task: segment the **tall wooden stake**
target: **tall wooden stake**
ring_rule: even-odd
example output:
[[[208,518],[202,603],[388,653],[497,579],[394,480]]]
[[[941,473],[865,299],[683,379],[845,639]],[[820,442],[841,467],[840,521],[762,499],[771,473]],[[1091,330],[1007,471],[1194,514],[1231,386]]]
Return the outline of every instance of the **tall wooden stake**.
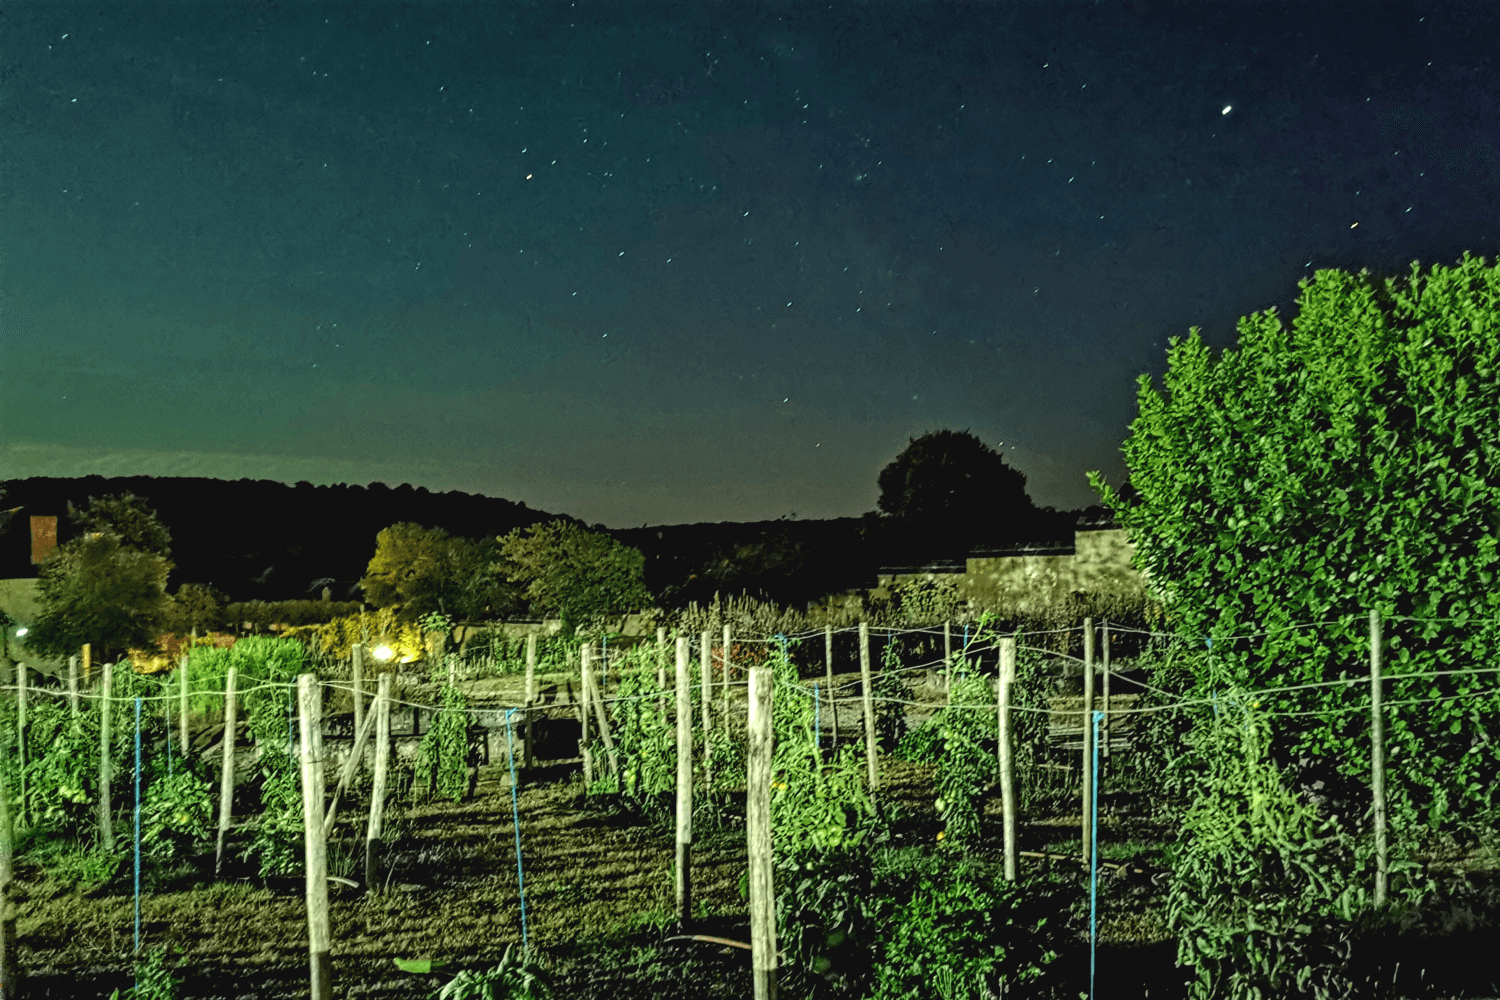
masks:
[[[312,1000],[332,1000],[331,932],[328,900],[326,842],[324,836],[324,764],[321,729],[321,688],[314,673],[303,673],[298,679],[301,772],[305,837],[305,893],[309,940],[309,962]]]
[[[1082,832],[1083,860],[1086,865],[1091,862],[1091,811],[1093,778],[1092,769],[1092,719],[1094,686],[1093,665],[1093,654],[1094,638],[1091,617],[1086,617],[1084,623],[1083,710],[1083,753]]]
[[[832,733],[831,750],[836,752],[838,737],[838,725],[837,706],[834,683],[833,660],[833,637],[831,624],[825,624],[825,657],[829,711],[832,722]]]
[[[746,826],[749,876],[753,993],[754,1000],[777,1000],[775,905],[770,804],[772,773],[772,748],[773,674],[768,666],[751,667],[749,679],[749,697]]]
[[[705,629],[700,636],[700,695],[704,737],[703,757],[704,763],[704,786],[706,790],[712,790],[711,755],[711,745],[710,736],[712,728],[711,693],[712,686],[711,633]]]
[[[533,720],[534,712],[532,707],[536,699],[535,667],[536,663],[536,636],[533,632],[527,639],[525,697],[525,724],[524,767],[529,770],[533,767],[534,760],[533,743]]]
[[[676,723],[677,745],[676,820],[676,897],[679,935],[686,933],[691,919],[691,880],[690,876],[692,789],[692,708],[688,646],[688,638],[680,635],[676,642]]]
[[[223,754],[215,869],[216,877],[221,872],[226,838],[231,824],[234,782],[234,754],[237,730],[236,682],[236,668],[231,666],[227,671],[225,695]]]
[[[367,893],[376,891],[380,886],[383,817],[391,748],[390,727],[390,703],[393,678],[388,672],[379,676],[379,688],[374,709],[377,713],[375,763],[369,821],[367,828],[365,867],[365,889]]]
[[[1015,674],[1016,639],[1012,636],[1001,638],[998,683],[998,734],[1003,817],[1004,872],[1007,880],[1013,882],[1017,880],[1017,824],[1018,820],[1013,775],[1013,751],[1010,718],[1010,693]]]
[[[110,783],[112,779],[110,764],[111,720],[111,705],[113,664],[106,662],[103,666],[103,680],[100,704],[101,716],[100,806],[101,841],[106,854],[113,851],[112,812],[110,797]],[[85,662],[87,662],[87,646],[85,646]]]
[[[866,743],[869,794],[874,798],[878,782],[877,755],[877,743],[874,710],[873,688],[869,645],[868,624],[861,620],[860,627],[860,651],[864,724]]]

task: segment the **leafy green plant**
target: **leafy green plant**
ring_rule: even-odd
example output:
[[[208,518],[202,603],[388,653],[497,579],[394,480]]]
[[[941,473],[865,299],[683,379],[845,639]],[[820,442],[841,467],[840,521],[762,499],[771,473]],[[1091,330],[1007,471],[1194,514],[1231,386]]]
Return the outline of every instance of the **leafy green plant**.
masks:
[[[293,640],[248,637],[239,640],[230,651],[231,663],[237,668],[249,729],[261,754],[258,765],[261,777],[261,821],[252,841],[241,853],[242,858],[258,862],[260,876],[294,874],[302,863],[304,833],[298,746],[292,742],[289,720],[296,689],[293,682],[302,669],[304,648]]]
[[[515,946],[513,942],[508,944],[499,964],[486,972],[463,970],[433,994],[434,1000],[549,1000],[553,996],[551,980],[540,964],[533,961],[529,952],[523,950],[513,957]],[[428,974],[443,967],[446,963],[424,960],[392,959],[402,971],[419,974]]]
[[[1459,265],[1384,279],[1326,269],[1299,284],[1298,319],[1288,330],[1273,309],[1240,319],[1238,345],[1215,359],[1194,327],[1184,343],[1172,337],[1162,392],[1147,374],[1139,379],[1139,414],[1123,447],[1139,499],[1127,500],[1091,471],[1088,480],[1131,536],[1134,564],[1166,603],[1172,630],[1211,642],[1211,656],[1194,658],[1187,697],[1207,699],[1228,688],[1298,687],[1276,697],[1275,709],[1292,713],[1276,735],[1276,758],[1326,758],[1347,778],[1359,781],[1372,767],[1367,714],[1350,711],[1351,690],[1333,681],[1360,678],[1369,654],[1369,612],[1380,616],[1388,700],[1415,703],[1387,716],[1384,748],[1397,765],[1386,772],[1390,814],[1418,814],[1438,834],[1471,820],[1494,821],[1500,778],[1500,745],[1487,731],[1500,703],[1492,678],[1463,669],[1486,660],[1500,635],[1495,619],[1500,593],[1494,586],[1500,495],[1494,476],[1495,444],[1483,429],[1500,424],[1500,337],[1495,336],[1500,267],[1465,253]]]
[[[1433,884],[1409,877],[1416,869],[1398,837],[1392,851],[1393,895],[1397,905],[1382,916],[1371,911],[1368,888],[1373,882],[1372,850],[1364,848],[1333,819],[1325,819],[1285,787],[1280,771],[1264,757],[1271,728],[1254,701],[1232,691],[1216,715],[1201,715],[1187,745],[1205,763],[1200,794],[1184,817],[1182,839],[1167,851],[1173,871],[1167,907],[1170,927],[1179,940],[1178,963],[1198,970],[1191,994],[1197,998],[1314,997],[1323,1000],[1356,996],[1367,984],[1354,982],[1348,973],[1351,942],[1361,929],[1398,917],[1402,904],[1417,901]]]
[[[937,809],[944,819],[945,846],[953,848],[976,843],[980,833],[980,820],[983,796],[993,782],[996,769],[995,753],[981,743],[995,731],[995,710],[984,707],[972,708],[967,706],[983,706],[993,695],[984,679],[971,674],[954,683],[952,706],[940,710],[939,732],[944,742],[934,779]]]
[[[415,787],[427,788],[455,802],[461,801],[470,791],[467,699],[457,687],[443,683],[440,689],[441,708],[436,715],[429,730],[423,737],[415,756],[413,768]],[[446,679],[446,668],[434,663],[432,675],[434,680]]]
[[[30,852],[31,859],[41,866],[59,883],[85,893],[93,892],[111,880],[132,852],[123,843],[112,852],[105,852],[97,845],[97,835],[87,847],[67,838],[54,836],[37,843]]]
[[[870,916],[887,929],[874,970],[876,1000],[903,1000],[928,996],[932,982],[939,969],[950,969],[961,978],[972,980],[1002,975],[1007,983],[1022,984],[1038,980],[1057,957],[1068,935],[1055,917],[1060,905],[1060,889],[1041,883],[1009,883],[993,868],[960,856],[956,863],[946,858],[908,854],[877,870],[876,903]]]
[[[135,975],[136,983],[122,994],[117,988],[111,995],[110,1000],[173,1000],[180,982],[171,975],[164,965],[166,949],[162,948],[151,953],[144,963],[137,962]]]
[[[211,838],[213,830],[213,802],[211,781],[200,772],[211,770],[211,765],[200,761],[179,762],[172,774],[156,774],[147,786],[142,803],[142,842],[144,851],[152,856],[169,858],[187,854]]]
[[[936,716],[906,734],[897,746],[888,756],[898,759],[919,763],[935,763],[940,759],[943,745],[942,727]]]
[[[906,716],[908,706],[904,703],[912,698],[910,688],[899,671],[901,666],[896,647],[897,640],[893,638],[886,644],[883,654],[882,669],[876,674],[872,686],[875,703],[876,731],[881,753],[891,753],[896,749],[908,731]]]
[[[1017,984],[1038,979],[1057,956],[1068,932],[1053,916],[1061,907],[1059,889],[1045,884],[1009,884],[993,870],[962,857],[958,862],[925,854],[918,848],[889,848],[889,829],[877,831],[859,847],[807,852],[777,861],[777,940],[786,949],[788,965],[811,984],[813,996],[867,996],[904,999],[930,996],[929,985],[943,968],[967,983],[1004,974]]]

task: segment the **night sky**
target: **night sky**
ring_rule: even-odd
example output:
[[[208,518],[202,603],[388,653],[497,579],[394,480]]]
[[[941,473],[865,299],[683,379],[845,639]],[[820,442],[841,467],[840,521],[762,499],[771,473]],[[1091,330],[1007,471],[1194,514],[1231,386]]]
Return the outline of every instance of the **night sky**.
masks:
[[[1275,305],[1290,320],[1299,281],[1326,267],[1378,271],[1455,264],[1465,249],[1492,261],[1500,241],[1500,4],[1164,3],[299,3],[6,3],[0,17],[0,477],[145,475],[425,486],[501,497],[608,526],[855,516],[876,508],[878,472],[914,437],[939,429],[970,430],[1027,475],[1032,501],[1064,510],[1098,503],[1084,472],[1096,468],[1118,486],[1140,372],[1165,373],[1167,340],[1197,325],[1214,348],[1233,347],[1238,317]]]

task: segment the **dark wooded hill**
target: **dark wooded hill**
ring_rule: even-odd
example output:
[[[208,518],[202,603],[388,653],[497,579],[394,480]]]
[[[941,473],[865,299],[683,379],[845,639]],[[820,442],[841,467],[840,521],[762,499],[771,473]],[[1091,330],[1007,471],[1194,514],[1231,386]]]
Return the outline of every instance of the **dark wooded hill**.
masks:
[[[30,516],[57,516],[58,544],[71,540],[79,531],[66,517],[68,502],[83,510],[91,497],[132,493],[144,499],[172,535],[170,592],[183,582],[210,583],[236,600],[316,599],[327,585],[334,600],[361,600],[358,582],[375,551],[377,532],[398,522],[412,522],[473,540],[559,519],[601,532],[644,553],[646,586],[669,607],[743,592],[797,608],[828,594],[874,586],[880,567],[964,558],[964,552],[931,552],[876,514],[819,521],[718,522],[608,530],[567,516],[529,509],[522,503],[455,491],[436,493],[404,484],[392,489],[381,484],[318,486],[259,480],[90,476],[72,479],[37,477],[4,482],[4,508],[22,507],[7,525],[0,524],[0,578],[36,577],[38,568],[31,563]],[[1056,512],[1048,508],[1030,524],[1013,528],[1008,540],[1069,542],[1080,511]]]

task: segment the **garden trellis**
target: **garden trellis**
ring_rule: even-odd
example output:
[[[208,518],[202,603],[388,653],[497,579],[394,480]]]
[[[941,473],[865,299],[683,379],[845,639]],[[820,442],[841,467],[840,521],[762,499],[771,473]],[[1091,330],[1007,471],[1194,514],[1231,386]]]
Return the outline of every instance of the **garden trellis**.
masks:
[[[850,685],[834,686],[832,627],[823,628],[825,661],[822,680],[805,683],[777,678],[777,669],[786,670],[788,649],[818,633],[771,636],[758,640],[771,654],[771,664],[753,667],[744,680],[735,680],[721,658],[719,677],[714,676],[713,634],[709,629],[675,637],[675,668],[671,685],[662,684],[665,666],[650,662],[643,668],[657,675],[657,688],[626,698],[610,696],[592,645],[584,645],[578,652],[577,697],[543,706],[536,700],[536,642],[528,643],[528,673],[523,704],[502,706],[505,753],[511,776],[523,944],[529,944],[526,928],[521,819],[515,803],[516,788],[531,764],[531,715],[561,709],[578,713],[581,728],[591,722],[610,765],[609,776],[618,778],[623,764],[620,747],[611,746],[616,719],[628,701],[655,705],[664,717],[669,702],[675,715],[675,791],[678,835],[675,840],[677,912],[680,933],[691,929],[692,790],[696,774],[702,774],[704,787],[724,786],[733,775],[713,773],[708,736],[718,739],[740,731],[738,712],[731,716],[730,688],[745,689],[746,781],[747,808],[756,819],[747,831],[751,890],[753,970],[759,995],[776,968],[774,925],[765,906],[772,893],[770,858],[777,829],[772,825],[775,773],[769,734],[778,699],[794,699],[812,714],[807,731],[820,760],[824,760],[824,711],[835,735],[827,749],[838,751],[838,707],[858,704],[863,724],[866,790],[875,802],[879,795],[879,750],[875,729],[878,705],[931,707],[932,703],[875,694],[880,680],[869,652],[870,628],[862,622],[858,629],[860,644],[858,698],[844,695]],[[347,660],[355,682],[345,688],[354,695],[355,715],[353,742],[331,803],[325,801],[323,769],[311,766],[323,758],[320,687],[346,687],[317,676],[327,664],[317,663],[315,672],[302,671],[294,684],[285,681],[253,683],[238,691],[235,667],[228,668],[222,689],[226,731],[233,732],[237,701],[258,690],[277,697],[297,687],[301,733],[299,752],[305,837],[305,871],[314,875],[308,889],[309,917],[320,906],[327,921],[326,873],[318,878],[319,841],[330,831],[338,803],[374,734],[376,783],[367,835],[366,887],[377,885],[377,855],[390,745],[390,711],[396,704],[439,716],[495,710],[492,706],[425,705],[391,696],[392,672],[382,673],[378,693],[367,691],[363,675],[364,647],[360,645]],[[1055,708],[1011,703],[1019,653],[1041,653],[1057,659],[1077,660],[1069,654],[1020,643],[1021,633],[972,642],[967,637],[957,656],[950,654],[936,665],[945,670],[946,710],[995,714],[991,731],[996,734],[995,762],[1003,803],[1005,875],[1014,882],[1018,855],[1015,828],[1019,813],[1013,775],[1011,713],[1057,715]],[[1370,712],[1372,753],[1371,793],[1377,856],[1375,899],[1380,906],[1387,893],[1384,795],[1383,713],[1444,699],[1431,698],[1382,699],[1384,682],[1410,683],[1435,676],[1495,673],[1496,667],[1387,675],[1383,673],[1381,619],[1370,613],[1370,676],[1234,692],[1239,704],[1272,699],[1315,688],[1369,684],[1370,702],[1347,706],[1346,712]],[[1084,694],[1078,713],[1084,737],[1079,762],[1083,780],[1083,858],[1093,878],[1099,865],[1097,815],[1101,758],[1108,753],[1109,717],[1139,716],[1186,709],[1223,711],[1226,703],[1212,698],[1185,698],[1141,707],[1121,708],[1110,703],[1109,641],[1101,642],[1105,708],[1097,711],[1092,704],[1095,641],[1093,620],[1085,618],[1082,662]],[[109,803],[111,726],[109,706],[139,697],[184,706],[190,697],[190,670],[178,675],[174,687],[151,696],[118,696],[114,689],[119,670],[117,664],[103,664],[102,689],[82,696],[100,712],[102,797],[99,815],[101,837],[109,844],[113,811]],[[324,996],[331,987],[327,961],[335,941],[326,925],[320,932],[310,923],[310,962],[315,996]],[[952,697],[969,675],[979,673],[991,652],[996,675],[992,701],[960,701]],[[225,739],[218,828],[219,856],[230,821],[229,806],[233,782],[233,740]],[[18,728],[25,733],[24,700],[41,695],[63,696],[65,692],[32,686],[23,666],[14,690]],[[458,688],[459,673],[473,673],[452,656],[435,673],[447,675],[447,688]],[[576,761],[588,769],[595,750],[586,728]],[[523,724],[528,732],[526,764],[517,773],[515,753]],[[655,651],[647,649],[642,658],[665,658],[667,632],[661,629]],[[1113,681],[1137,684],[1146,692],[1170,700],[1171,694],[1122,675]],[[1260,714],[1275,717],[1321,713],[1269,708]],[[76,713],[78,704],[77,679],[71,678],[66,696]],[[721,652],[733,649],[731,628],[723,627]],[[612,672],[617,688],[630,668],[628,663]],[[930,663],[900,668],[903,674],[934,668]],[[364,712],[363,694],[374,694],[374,710]],[[1495,691],[1470,691],[1443,698],[1488,695]],[[704,742],[701,762],[694,744],[696,731]],[[713,699],[713,684],[721,685],[721,699]],[[185,730],[185,711],[179,715],[180,730]],[[314,886],[321,887],[322,901],[319,905]],[[23,792],[19,810],[29,808]],[[9,941],[4,954],[14,954]],[[1139,632],[1156,638],[1164,634]]]

